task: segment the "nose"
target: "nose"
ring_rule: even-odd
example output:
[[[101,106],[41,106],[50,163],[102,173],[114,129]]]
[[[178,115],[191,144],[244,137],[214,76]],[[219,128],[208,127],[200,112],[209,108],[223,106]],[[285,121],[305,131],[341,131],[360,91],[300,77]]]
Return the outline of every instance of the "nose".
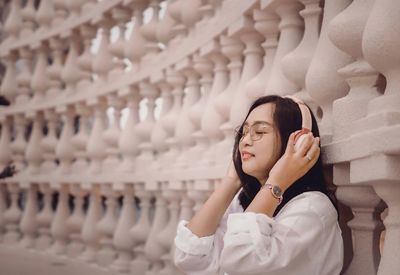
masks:
[[[242,136],[241,143],[244,145],[251,145],[253,141],[252,142],[250,131],[248,132],[244,135]]]

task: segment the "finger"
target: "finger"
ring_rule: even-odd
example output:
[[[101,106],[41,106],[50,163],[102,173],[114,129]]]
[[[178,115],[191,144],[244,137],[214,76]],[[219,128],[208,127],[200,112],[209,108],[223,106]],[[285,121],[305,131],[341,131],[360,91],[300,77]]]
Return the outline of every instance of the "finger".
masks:
[[[301,143],[300,146],[297,151],[298,156],[302,157],[305,156],[306,152],[309,150],[313,143],[314,138],[312,137],[312,133],[307,133],[309,134],[305,134],[305,138],[304,139]]]
[[[305,158],[306,161],[308,165],[307,165],[310,169],[316,163],[320,155],[319,138],[315,138],[313,143],[308,152],[306,153]]]
[[[294,146],[295,142],[295,138],[296,134],[300,131],[294,131],[296,132],[292,132],[289,137],[287,144],[286,151],[290,153],[294,153],[295,151]]]

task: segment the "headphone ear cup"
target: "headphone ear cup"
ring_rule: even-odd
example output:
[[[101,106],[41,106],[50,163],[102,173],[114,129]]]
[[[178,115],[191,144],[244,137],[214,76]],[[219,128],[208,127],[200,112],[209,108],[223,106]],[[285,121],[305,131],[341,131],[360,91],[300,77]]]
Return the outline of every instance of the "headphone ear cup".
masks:
[[[294,149],[296,151],[298,151],[301,145],[304,141],[306,137],[306,134],[305,133],[301,133],[301,135],[297,136],[295,140]]]

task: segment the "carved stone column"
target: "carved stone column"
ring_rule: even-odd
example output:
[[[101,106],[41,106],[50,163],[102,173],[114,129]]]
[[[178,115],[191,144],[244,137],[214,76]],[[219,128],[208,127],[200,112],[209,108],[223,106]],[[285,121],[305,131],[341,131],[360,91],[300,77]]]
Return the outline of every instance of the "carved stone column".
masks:
[[[52,208],[52,203],[53,191],[48,183],[39,183],[39,189],[43,196],[43,206],[36,219],[38,226],[39,235],[36,241],[35,248],[40,251],[48,249],[51,245],[53,241],[50,230],[52,221],[54,217],[53,209]]]
[[[38,211],[37,206],[37,194],[38,186],[35,184],[31,184],[25,188],[25,198],[26,198],[22,215],[19,225],[22,235],[22,240],[20,241],[20,245],[25,248],[33,248],[37,235],[37,229],[38,229],[36,217]]]
[[[134,226],[136,218],[136,212],[134,200],[134,192],[132,184],[125,184],[123,191],[122,207],[118,221],[113,238],[113,244],[117,252],[117,256],[115,260],[111,266],[111,269],[115,270],[121,273],[125,273],[129,272],[130,268],[130,264],[133,257],[132,248],[134,244],[133,238],[130,233],[130,229]]]
[[[336,71],[351,61],[351,57],[344,53],[336,47],[328,37],[328,27],[332,19],[346,7],[351,2],[348,0],[326,0],[324,6],[322,24],[319,39],[309,68],[306,77],[306,89],[313,100],[319,105],[322,110],[322,119],[319,124],[319,128],[321,137],[321,144],[326,144],[332,140],[333,119],[332,114],[332,105],[334,101],[346,95],[349,87],[342,77]],[[327,62],[331,66],[326,66]]]
[[[352,231],[353,258],[345,274],[376,274],[377,268],[379,261],[379,256],[377,248],[379,246],[380,234],[382,230],[382,224],[379,218],[379,215],[383,208],[383,204],[381,203],[381,199],[377,196],[372,187],[363,185],[354,185],[352,184],[340,185],[344,183],[334,182],[340,186],[337,190],[336,194],[338,199],[351,208],[354,218],[348,222],[348,225]]]
[[[139,200],[139,207],[141,208],[140,215],[139,219],[135,225],[131,228],[130,233],[134,242],[133,249],[136,257],[131,264],[131,273],[138,274],[144,274],[149,268],[149,260],[145,256],[145,244],[148,238],[151,226],[150,225],[149,215],[150,201],[151,196],[149,192],[144,189],[144,185],[136,183],[134,187],[135,189],[135,193]]]
[[[7,210],[4,212],[3,217],[5,224],[5,233],[3,236],[3,243],[11,245],[15,245],[18,241],[20,239],[19,224],[22,213],[18,205],[19,192],[20,190],[18,184],[14,183],[7,183],[7,189],[10,195],[10,204]]]
[[[52,237],[54,241],[52,246],[49,252],[53,254],[58,256],[65,255],[67,246],[68,237],[69,233],[67,225],[67,220],[70,215],[70,211],[68,203],[69,188],[67,184],[61,184],[58,188],[58,198],[57,205],[53,220],[51,226],[51,231]]]
[[[27,173],[34,175],[38,174],[40,171],[40,166],[42,165],[43,157],[42,138],[43,140],[43,114],[40,112],[36,113],[28,114],[33,121],[32,129],[26,149],[25,154],[26,159],[28,162]]]
[[[105,212],[102,218],[96,225],[96,229],[100,236],[100,248],[96,255],[96,260],[98,265],[103,266],[108,266],[113,263],[116,256],[116,252],[113,246],[113,237],[114,233],[118,220],[116,211],[117,203],[116,198],[117,200],[118,193],[113,190],[111,184],[102,184],[102,195],[106,197],[105,204]]]
[[[84,243],[85,247],[84,251],[79,258],[84,261],[90,263],[95,262],[96,258],[96,253],[99,248],[99,233],[97,232],[96,225],[100,219],[102,215],[101,200],[100,193],[100,189],[98,185],[94,185],[87,191],[90,191],[89,204],[82,230],[82,239]]]
[[[166,200],[164,199],[161,191],[159,190],[154,191],[155,195],[155,212],[153,221],[151,229],[147,240],[145,245],[145,249],[146,257],[151,261],[151,265],[150,269],[146,273],[146,275],[154,275],[158,274],[161,270],[163,266],[162,256],[167,252],[165,248],[160,244],[158,237],[163,230],[167,224],[169,216]]]
[[[128,95],[126,96],[128,112],[127,118],[118,141],[118,147],[119,151],[122,156],[122,161],[118,170],[122,172],[127,172],[135,170],[135,164],[136,156],[139,152],[138,146],[139,140],[136,133],[135,129],[139,121],[139,116],[138,109],[139,101],[140,97],[137,90],[132,88],[127,88]]]
[[[67,227],[70,234],[69,237],[70,241],[67,248],[67,255],[73,258],[77,257],[83,252],[84,246],[82,238],[82,233],[83,225],[85,220],[84,203],[85,196],[87,195],[87,192],[81,188],[80,184],[75,183],[70,185],[70,192],[73,196],[73,212],[68,218],[66,222]]]

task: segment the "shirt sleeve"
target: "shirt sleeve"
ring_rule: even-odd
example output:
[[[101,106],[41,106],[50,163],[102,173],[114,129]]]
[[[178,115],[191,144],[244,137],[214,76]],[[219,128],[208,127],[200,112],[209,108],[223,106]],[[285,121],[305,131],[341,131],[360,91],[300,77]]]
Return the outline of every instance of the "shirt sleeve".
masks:
[[[222,269],[230,275],[239,274],[267,274],[271,275],[280,274],[311,274],[309,268],[313,260],[318,259],[318,255],[310,255],[311,251],[317,251],[323,240],[327,237],[325,219],[321,218],[309,204],[309,201],[289,205],[287,210],[279,217],[273,219],[264,214],[248,212],[230,214],[227,221],[227,229],[224,239],[224,247],[221,254],[221,263]],[[335,222],[332,217],[332,224]]]
[[[217,275],[220,271],[220,257],[223,246],[223,237],[226,231],[226,227],[228,216],[231,213],[238,211],[237,201],[237,197],[235,197],[223,216],[216,231],[213,235],[203,237],[199,237],[190,231],[186,226],[189,221],[181,220],[179,223],[177,229],[177,233],[174,241],[175,245],[174,262],[177,267],[189,275]]]

